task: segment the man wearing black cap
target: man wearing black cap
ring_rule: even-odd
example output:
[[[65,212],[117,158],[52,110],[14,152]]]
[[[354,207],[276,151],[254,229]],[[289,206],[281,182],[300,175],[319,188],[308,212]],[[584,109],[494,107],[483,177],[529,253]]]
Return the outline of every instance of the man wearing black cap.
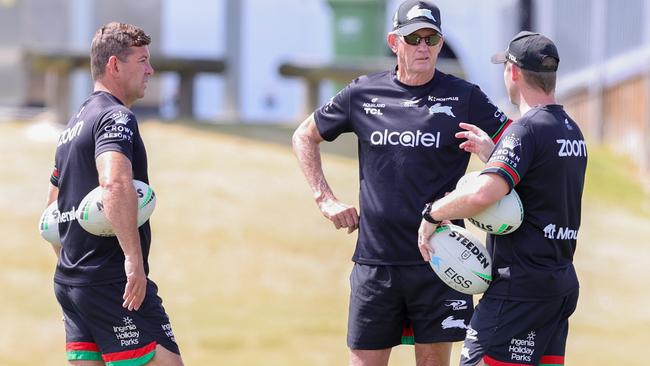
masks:
[[[524,207],[523,224],[511,234],[500,236],[488,235],[488,247],[493,259],[492,282],[475,309],[461,354],[461,365],[475,365],[479,363],[490,365],[563,365],[569,318],[576,306],[579,286],[573,260],[580,223],[581,203],[587,159],[587,152],[583,136],[578,126],[555,101],[554,93],[559,57],[556,47],[551,40],[541,34],[524,31],[514,37],[506,51],[493,56],[492,62],[505,64],[504,80],[511,102],[519,107],[522,117],[507,128],[495,149],[482,131],[474,126],[459,135],[467,139],[468,149],[483,157],[488,149],[493,151],[476,183],[464,185],[473,189],[458,190],[435,202],[420,226],[419,246],[424,259],[429,261],[431,249],[427,243],[436,227],[430,220],[444,220],[470,217],[488,207],[516,187]]]
[[[460,177],[465,173],[470,154],[458,146],[459,122],[473,122],[496,139],[510,121],[475,85],[436,70],[436,63],[443,44],[440,10],[431,2],[407,0],[400,5],[394,17],[394,28],[387,36],[387,44],[397,57],[397,67],[389,71],[359,77],[306,119],[293,135],[294,150],[321,212],[337,229],[346,228],[349,234],[359,228],[359,235],[353,258],[355,264],[350,277],[351,289],[347,337],[352,365],[387,365],[392,347],[404,342],[415,344],[415,353],[418,365],[448,365],[452,342],[463,339],[473,308],[472,297],[456,292],[440,281],[428,264],[423,262],[417,247],[417,229],[425,203],[442,197],[453,188]],[[347,132],[353,132],[358,138],[360,177],[360,219],[355,207],[339,201],[328,184],[322,170],[319,145],[323,140],[330,141]],[[410,327],[406,338],[402,338],[402,330],[407,323]]]

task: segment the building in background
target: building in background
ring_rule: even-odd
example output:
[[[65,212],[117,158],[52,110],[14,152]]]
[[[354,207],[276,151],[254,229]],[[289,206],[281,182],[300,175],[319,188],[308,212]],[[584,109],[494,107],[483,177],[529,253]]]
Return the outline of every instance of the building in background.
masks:
[[[1,0],[0,5],[0,64],[0,107],[44,106],[48,88],[46,75],[31,71],[24,63],[24,54],[31,51],[58,51],[87,54],[94,31],[109,20],[136,24],[152,35],[151,56],[215,58],[233,62],[228,68],[234,75],[199,75],[196,81],[194,95],[195,116],[200,120],[257,123],[290,121],[297,117],[297,112],[302,106],[301,94],[303,90],[300,81],[285,78],[278,74],[279,63],[293,59],[311,59],[326,60],[331,54],[329,7],[327,2],[318,0],[194,0],[190,1],[176,0]],[[160,111],[163,116],[173,118],[177,116],[178,77],[172,73],[159,73],[152,79],[146,98],[136,104],[135,108]],[[69,108],[73,108],[91,91],[92,85],[88,70],[80,70],[71,75]]]
[[[603,142],[628,155],[640,166],[647,176],[650,171],[650,1],[644,0],[546,0],[534,2],[534,27],[554,39],[562,56],[557,95],[566,108],[582,125],[582,129],[589,140]]]
[[[302,79],[282,76],[278,70],[283,63],[328,63],[337,58],[336,38],[362,36],[377,44],[369,49],[385,49],[385,58],[391,54],[385,45],[385,33],[390,30],[392,14],[401,0],[8,0],[0,0],[0,107],[44,106],[48,86],[46,75],[31,72],[24,62],[23,54],[30,50],[59,50],[87,53],[94,30],[111,20],[135,23],[152,35],[151,55],[224,59],[227,71],[221,75],[199,75],[194,86],[193,100],[195,117],[205,122],[286,123],[301,121],[305,116],[306,85]],[[561,101],[583,126],[588,139],[607,143],[631,155],[646,172],[650,170],[650,0],[438,0],[446,43],[444,55],[460,66],[464,77],[480,86],[495,102],[508,109],[501,69],[489,63],[489,57],[507,44],[512,35],[525,28],[545,33],[555,40],[562,56],[557,93]],[[136,107],[168,118],[178,116],[179,77],[173,73],[159,73],[152,81],[146,98]],[[87,70],[79,70],[70,77],[70,108],[76,106],[88,93],[92,86]],[[368,25],[373,19],[362,12],[339,13],[346,3],[368,7],[368,13],[382,9],[370,33]],[[324,102],[337,91],[337,86],[325,80],[320,87],[319,102]]]
[[[30,73],[24,58],[26,52],[44,50],[61,50],[88,54],[94,31],[102,24],[114,19],[141,25],[156,39],[160,39],[160,0],[143,0],[136,2],[124,0],[98,1],[74,0],[1,0],[0,5],[0,78],[0,107],[44,106],[47,89],[45,74]],[[87,71],[79,71],[71,76],[71,97],[70,109],[77,105],[92,87]],[[158,102],[150,97],[145,100],[144,105],[152,105]],[[155,42],[151,47],[152,52],[158,52],[160,44]]]
[[[0,4],[0,28],[0,75],[4,81],[0,91],[0,106],[42,106],[45,101],[46,84],[44,75],[32,73],[23,65],[23,53],[32,50],[58,50],[87,53],[95,29],[111,20],[134,23],[142,27],[153,36],[151,54],[178,57],[223,58],[228,62],[226,75],[200,75],[195,84],[194,103],[196,118],[208,121],[240,121],[250,123],[287,122],[302,120],[304,116],[305,85],[300,79],[284,77],[278,73],[280,65],[287,62],[326,63],[335,57],[334,42],[335,32],[351,36],[356,32],[368,37],[368,30],[355,14],[334,18],[331,4],[347,0],[141,0],[137,2],[122,0],[3,0]],[[471,1],[440,0],[439,5],[443,11],[443,23],[449,53],[461,66],[466,77],[479,85],[498,101],[503,95],[499,70],[489,66],[489,57],[501,40],[514,31],[516,22],[500,22],[495,25],[494,18],[504,14],[516,14],[517,0],[486,0],[477,4]],[[152,82],[146,98],[135,108],[158,109],[163,117],[172,118],[177,116],[178,77],[172,73],[159,73]],[[392,14],[400,1],[394,0],[348,0],[352,3],[382,3],[383,13],[377,16],[376,37],[369,37],[367,43],[378,43],[373,49],[384,48],[386,58],[391,54],[385,44],[385,33],[390,30]],[[87,70],[79,70],[71,77],[70,108],[76,106],[88,93],[92,85]],[[321,97],[324,103],[337,89],[325,80]],[[50,22],[53,16],[58,22]]]

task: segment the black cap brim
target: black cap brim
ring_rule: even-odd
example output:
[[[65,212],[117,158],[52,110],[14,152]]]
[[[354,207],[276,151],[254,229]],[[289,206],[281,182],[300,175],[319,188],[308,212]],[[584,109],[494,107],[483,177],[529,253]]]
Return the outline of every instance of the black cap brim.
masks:
[[[494,64],[502,64],[506,62],[507,60],[506,55],[507,57],[507,51],[503,51],[505,52],[501,52],[494,54],[491,58],[491,62]]]

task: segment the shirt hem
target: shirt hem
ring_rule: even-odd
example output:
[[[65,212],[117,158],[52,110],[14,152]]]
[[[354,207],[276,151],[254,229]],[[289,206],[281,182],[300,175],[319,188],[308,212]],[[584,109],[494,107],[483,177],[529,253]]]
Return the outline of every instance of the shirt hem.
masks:
[[[358,258],[352,257],[352,261],[358,264],[367,265],[393,266],[413,266],[426,265],[429,264],[422,259],[418,260],[406,261],[393,261],[377,260]]]
[[[112,279],[100,280],[85,280],[87,281],[69,280],[64,278],[54,277],[54,283],[60,284],[68,286],[77,286],[81,287],[88,286],[95,286],[111,284],[116,283],[121,283],[127,280],[126,276]]]

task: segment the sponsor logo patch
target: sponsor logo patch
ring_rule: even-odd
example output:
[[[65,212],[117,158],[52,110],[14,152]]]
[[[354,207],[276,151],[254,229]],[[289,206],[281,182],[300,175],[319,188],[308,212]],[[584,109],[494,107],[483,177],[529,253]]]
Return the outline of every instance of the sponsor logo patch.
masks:
[[[475,330],[470,326],[467,327],[466,335],[466,339],[471,340],[477,340],[478,338],[477,339],[478,332]]]
[[[71,210],[67,211],[61,212],[58,210],[53,211],[52,214],[57,223],[63,223],[72,221],[76,220],[76,208],[73,206]]]
[[[167,324],[162,324],[161,327],[165,333],[168,338],[174,342],[176,342],[174,334],[170,323],[165,323]]]
[[[132,142],[134,131],[126,125],[130,120],[128,116],[120,111],[110,116],[112,123],[108,124],[104,127],[104,133],[101,138],[107,139],[111,139]]]
[[[382,109],[386,107],[386,104],[382,103],[379,103],[379,98],[375,97],[370,100],[370,102],[364,102],[362,105],[364,111],[366,115],[383,115],[383,113]]]
[[[118,112],[113,113],[109,118],[114,120],[116,124],[126,125],[130,120],[130,117],[122,111],[118,111]]]
[[[408,20],[411,20],[418,17],[424,17],[436,22],[436,20],[432,14],[431,10],[427,9],[420,8],[419,4],[412,8],[407,12],[406,16]]]
[[[453,316],[449,316],[443,320],[441,324],[442,328],[443,329],[458,328],[463,329],[467,329],[467,325],[465,323],[463,319],[454,319]]]
[[[431,114],[442,113],[449,116],[454,117],[456,117],[453,112],[451,106],[447,106],[443,105],[440,103],[436,103],[429,108],[429,113]]]
[[[564,122],[565,124],[565,128],[566,126],[567,130],[573,130],[573,126],[572,125],[568,120],[569,119],[565,118]]]
[[[544,238],[554,239],[569,240],[573,240],[577,239],[578,233],[578,229],[572,229],[565,227],[561,227],[557,228],[556,224],[549,224],[543,228]]]
[[[428,96],[428,101],[431,102],[444,102],[455,101],[459,101],[459,97],[455,96],[442,97],[432,96]]]
[[[587,157],[586,145],[584,140],[576,140],[560,139],[555,140],[560,146],[558,153],[558,157]]]
[[[489,163],[501,162],[509,166],[514,169],[516,169],[521,159],[520,156],[522,147],[521,140],[514,134],[510,134],[510,135],[502,137],[495,148],[490,158]]]
[[[127,316],[123,318],[123,325],[113,326],[113,332],[116,337],[120,342],[120,346],[124,347],[127,346],[138,345],[140,342],[139,336],[140,332],[136,326],[133,322],[133,319]]]
[[[57,147],[72,141],[72,140],[80,135],[82,129],[84,124],[84,120],[82,120],[78,122],[73,126],[64,130],[60,135],[58,140]]]
[[[528,333],[525,339],[521,339],[513,338],[511,339],[508,351],[510,352],[510,357],[512,361],[516,361],[531,362],[533,354],[535,350],[535,339],[536,335],[534,331]]]
[[[414,131],[404,131],[400,132],[396,131],[389,131],[387,128],[382,131],[375,131],[370,134],[370,143],[373,145],[386,146],[391,145],[396,146],[398,145],[408,147],[417,147],[421,146],[426,147],[432,147],[439,148],[440,136],[440,132],[433,133],[429,132],[423,132],[419,130]]]
[[[402,107],[408,108],[411,107],[417,107],[420,101],[421,101],[421,97],[420,99],[412,100],[405,100],[407,99],[402,100],[402,104],[401,102]]]
[[[446,301],[445,306],[450,307],[451,307],[453,311],[464,310],[468,308],[467,303],[467,301],[463,300],[444,300]]]

